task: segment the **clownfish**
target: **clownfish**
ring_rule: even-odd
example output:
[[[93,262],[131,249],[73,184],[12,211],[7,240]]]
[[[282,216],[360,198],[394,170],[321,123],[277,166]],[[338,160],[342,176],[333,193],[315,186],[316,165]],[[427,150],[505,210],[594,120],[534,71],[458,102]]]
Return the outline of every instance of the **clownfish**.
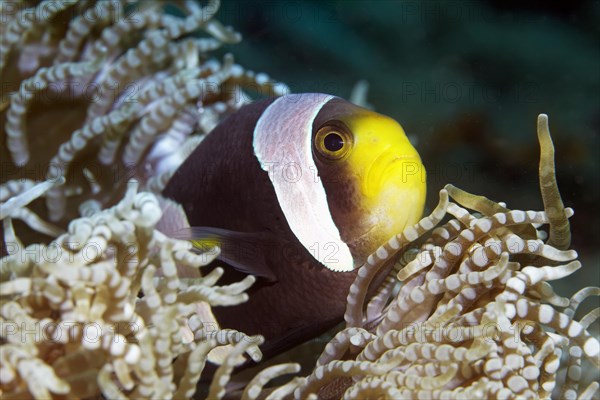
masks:
[[[324,332],[343,320],[349,288],[356,276],[357,270],[380,245],[420,218],[424,207],[426,186],[424,169],[419,155],[396,120],[327,94],[305,93],[258,101],[243,107],[220,123],[198,146],[176,171],[163,191],[163,195],[181,206],[189,224],[189,239],[197,245],[216,244],[222,249],[217,264],[226,265],[225,282],[234,282],[250,273],[258,278],[248,292],[249,301],[235,306],[213,307],[212,311],[221,327],[236,329],[249,335],[261,334],[266,339],[260,350],[268,358]]]

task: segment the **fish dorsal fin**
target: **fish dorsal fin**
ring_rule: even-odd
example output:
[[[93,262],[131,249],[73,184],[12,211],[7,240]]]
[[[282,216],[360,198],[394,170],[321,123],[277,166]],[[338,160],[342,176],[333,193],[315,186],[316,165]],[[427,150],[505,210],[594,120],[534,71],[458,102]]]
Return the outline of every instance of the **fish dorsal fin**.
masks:
[[[270,281],[275,281],[276,277],[271,268],[268,264],[266,255],[269,248],[272,248],[275,242],[270,234],[258,232],[238,232],[220,228],[210,227],[190,227],[181,229],[170,235],[171,236],[177,238],[191,241],[195,248],[204,252],[209,252],[217,245],[220,249],[220,253],[217,258],[225,262],[237,270],[250,275],[264,278]]]
[[[269,105],[258,121],[254,132],[253,143],[254,152],[261,166],[268,174],[274,189],[280,207],[293,233],[306,250],[313,254],[314,258],[330,270],[337,271],[349,271],[354,269],[354,262],[349,247],[341,238],[340,233],[332,218],[322,181],[315,176],[316,171],[312,154],[312,126],[315,118],[323,106],[334,97],[329,95],[314,93],[282,96]],[[282,169],[293,166],[293,177],[281,176]]]

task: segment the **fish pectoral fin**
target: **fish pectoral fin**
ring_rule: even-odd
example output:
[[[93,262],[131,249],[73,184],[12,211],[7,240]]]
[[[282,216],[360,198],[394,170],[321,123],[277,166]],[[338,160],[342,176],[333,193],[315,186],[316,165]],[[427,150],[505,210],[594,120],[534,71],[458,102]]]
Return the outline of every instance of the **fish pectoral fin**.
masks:
[[[238,232],[220,228],[208,227],[189,227],[178,231],[172,236],[177,238],[191,241],[195,248],[200,251],[206,252],[217,246],[220,248],[220,253],[217,258],[230,265],[237,270],[250,275],[264,278],[270,281],[275,281],[276,277],[268,263],[267,258],[268,251],[273,248],[275,242],[271,235],[267,233],[257,232]]]

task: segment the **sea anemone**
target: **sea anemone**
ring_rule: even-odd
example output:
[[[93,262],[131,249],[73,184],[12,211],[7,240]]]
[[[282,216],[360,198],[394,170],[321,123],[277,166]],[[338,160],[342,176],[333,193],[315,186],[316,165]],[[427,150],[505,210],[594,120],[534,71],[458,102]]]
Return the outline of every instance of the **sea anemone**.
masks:
[[[14,165],[6,170],[3,180],[20,178],[28,173],[38,179],[68,178],[64,185],[54,187],[45,194],[49,220],[65,222],[77,216],[77,205],[85,198],[95,198],[103,205],[114,203],[113,197],[129,178],[136,177],[144,189],[159,192],[174,171],[201,140],[220,120],[251,100],[246,90],[265,96],[275,96],[288,92],[287,87],[270,79],[266,74],[251,72],[236,64],[229,53],[221,63],[208,55],[226,43],[239,42],[240,35],[213,18],[219,7],[219,1],[212,1],[202,8],[195,0],[180,3],[111,1],[83,2],[47,0],[30,9],[23,3],[2,2],[2,14],[9,22],[2,25],[0,48],[0,69],[3,85],[2,108],[6,110],[4,128],[8,153]],[[62,115],[60,121],[55,120],[58,112]]]
[[[264,367],[239,394],[227,386],[244,356],[260,362],[262,339],[219,326],[211,317],[210,306],[237,304],[246,300],[254,277],[219,287],[222,268],[203,275],[202,268],[218,256],[217,249],[198,255],[188,242],[168,237],[158,230],[165,203],[159,193],[182,161],[222,119],[250,100],[247,92],[273,97],[288,92],[286,86],[235,64],[230,54],[221,63],[210,57],[210,52],[241,37],[214,19],[220,2],[212,1],[202,8],[197,2],[47,1],[37,4],[1,2],[0,7],[8,22],[0,25],[0,70],[3,87],[1,102],[3,157],[0,197],[5,256],[0,260],[0,393],[3,398],[188,398],[198,394],[197,383],[207,361],[220,364],[206,388],[209,399],[238,395],[244,398],[482,398],[537,397],[590,398],[597,394],[600,344],[587,328],[600,316],[599,308],[576,320],[575,313],[582,300],[600,294],[600,288],[588,286],[567,299],[556,294],[549,282],[566,277],[582,267],[570,245],[569,208],[564,207],[557,186],[554,169],[554,151],[545,115],[538,118],[538,137],[541,147],[539,178],[545,211],[520,211],[447,184],[434,211],[381,246],[360,269],[349,294],[344,327],[329,341],[311,372],[283,384],[266,387],[273,378],[301,372],[297,362]],[[374,277],[393,266],[380,287],[370,287]],[[364,86],[360,86],[355,100],[364,99]]]
[[[215,257],[191,252],[191,243],[168,238],[154,228],[162,213],[155,195],[147,192],[137,193],[137,184],[130,184],[124,198],[114,207],[101,211],[94,209],[89,216],[72,221],[67,232],[47,245],[37,244],[23,248],[13,231],[11,217],[4,218],[5,241],[12,254],[3,258],[0,272],[2,276],[0,311],[3,343],[0,387],[4,398],[48,398],[59,395],[87,398],[102,394],[108,398],[127,397],[191,397],[209,351],[220,343],[201,330],[211,330],[199,318],[204,302],[214,305],[238,304],[248,298],[244,292],[255,280],[250,276],[238,283],[226,286],[215,286],[222,269],[195,279],[180,279],[177,270],[190,269],[192,273]],[[225,335],[226,343],[246,342],[244,348],[254,359],[260,359],[259,342],[240,333]],[[19,204],[22,197],[32,197],[31,192],[43,193],[42,183],[13,198],[7,205]],[[195,335],[202,338],[195,342]]]
[[[380,247],[360,270],[350,290],[345,318],[346,325],[326,347],[313,372],[296,390],[296,397],[302,398],[317,392],[320,398],[500,398],[549,398],[555,389],[559,368],[566,368],[566,376],[556,392],[559,398],[591,398],[600,385],[595,381],[580,389],[582,359],[587,359],[592,368],[592,379],[597,380],[600,366],[600,343],[586,329],[598,318],[600,309],[594,310],[579,320],[574,319],[576,309],[586,297],[600,294],[600,287],[583,288],[569,299],[557,295],[549,282],[566,277],[582,267],[574,250],[567,250],[570,243],[569,218],[574,211],[564,207],[555,180],[554,151],[545,114],[538,117],[538,137],[541,148],[539,174],[544,211],[509,210],[505,205],[463,191],[451,185],[441,191],[439,204],[433,212]],[[369,282],[391,257],[402,257],[395,272],[378,288],[374,297],[365,304]],[[403,282],[397,294],[392,293],[398,281]],[[548,234],[540,228],[549,225]]]

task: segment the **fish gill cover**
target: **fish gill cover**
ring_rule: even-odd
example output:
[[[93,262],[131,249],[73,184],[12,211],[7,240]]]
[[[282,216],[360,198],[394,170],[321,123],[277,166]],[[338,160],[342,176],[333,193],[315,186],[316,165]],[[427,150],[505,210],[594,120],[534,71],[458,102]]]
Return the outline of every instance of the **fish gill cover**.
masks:
[[[589,328],[599,317],[599,308],[576,318],[577,307],[588,297],[600,295],[599,287],[584,287],[568,298],[556,294],[550,282],[594,265],[582,265],[570,245],[572,209],[563,205],[555,178],[554,153],[546,115],[539,115],[537,129],[540,146],[539,187],[544,206],[542,211],[523,211],[447,185],[439,193],[439,204],[417,224],[398,233],[376,251],[360,269],[348,296],[345,324],[324,347],[316,363],[304,372],[296,361],[262,368],[239,392],[226,386],[237,379],[234,369],[244,354],[259,362],[261,339],[206,322],[206,307],[240,304],[255,279],[251,276],[233,284],[219,285],[222,268],[204,274],[201,269],[217,256],[216,251],[197,255],[189,242],[170,238],[155,228],[162,216],[164,204],[159,193],[175,169],[220,121],[250,100],[249,91],[275,97],[290,92],[287,86],[236,64],[229,53],[219,61],[212,56],[225,44],[239,42],[241,36],[215,19],[220,2],[192,2],[50,1],[17,3],[1,2],[0,73],[2,77],[2,171],[0,195],[4,255],[0,265],[0,392],[3,398],[225,398],[455,398],[591,398],[598,395],[599,343]],[[384,263],[397,257],[398,263],[378,288],[369,285]],[[208,359],[221,362],[209,384],[196,386]],[[365,103],[364,86],[359,86],[352,101]],[[295,374],[286,384],[276,377]]]

